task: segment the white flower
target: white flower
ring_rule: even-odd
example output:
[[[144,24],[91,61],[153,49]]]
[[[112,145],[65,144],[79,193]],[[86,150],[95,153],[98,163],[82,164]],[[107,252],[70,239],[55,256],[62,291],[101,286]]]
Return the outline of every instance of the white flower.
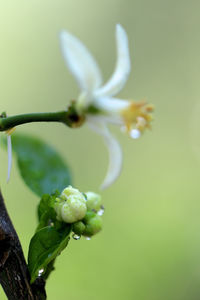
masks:
[[[107,174],[101,187],[102,189],[106,188],[113,183],[120,174],[122,163],[122,152],[119,143],[111,134],[107,127],[108,123],[116,124],[127,131],[132,138],[138,138],[143,130],[148,127],[151,118],[148,113],[153,110],[151,106],[146,105],[144,101],[138,103],[131,101],[119,99],[114,97],[124,86],[129,75],[131,67],[127,34],[119,23],[116,27],[117,59],[115,70],[109,81],[102,86],[102,77],[98,66],[95,60],[87,48],[83,45],[81,41],[69,32],[63,31],[60,36],[61,40],[61,49],[67,65],[79,85],[81,92],[75,104],[77,111],[81,114],[85,114],[88,125],[99,134],[103,136],[109,152],[109,165]]]

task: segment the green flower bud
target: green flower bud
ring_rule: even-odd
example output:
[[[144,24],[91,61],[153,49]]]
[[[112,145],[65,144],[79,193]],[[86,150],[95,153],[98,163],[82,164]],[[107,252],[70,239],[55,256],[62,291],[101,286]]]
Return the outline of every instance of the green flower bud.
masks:
[[[94,235],[99,232],[102,228],[102,220],[101,216],[100,216],[96,214],[94,217],[90,218],[90,220],[86,223],[84,232],[83,233],[84,236],[90,237]]]
[[[100,210],[102,204],[101,197],[100,195],[90,191],[85,193],[87,197],[87,203],[86,201],[87,209],[89,210],[93,210],[97,211]]]
[[[97,214],[93,211],[87,211],[85,216],[83,220],[84,224],[87,224],[91,218],[95,217],[96,215]]]
[[[62,192],[60,196],[61,199],[66,200],[68,199],[68,197],[73,195],[76,196],[81,197],[84,201],[85,199],[85,198],[83,194],[77,189],[72,187],[72,186],[69,185],[69,186],[65,188]]]
[[[78,235],[82,235],[85,229],[85,224],[81,221],[79,221],[73,224],[73,232]]]
[[[72,186],[68,186],[68,187],[64,189],[60,196],[61,197],[56,198],[56,200],[54,208],[57,214],[57,218],[59,221],[63,221],[67,223],[73,223],[82,219],[83,219],[87,211],[86,200],[84,196],[78,189],[74,189]]]
[[[82,221],[85,225],[85,229],[82,234],[83,235],[89,237],[90,237],[99,232],[102,228],[102,219],[99,215],[92,211],[87,211],[87,212],[83,220]]]

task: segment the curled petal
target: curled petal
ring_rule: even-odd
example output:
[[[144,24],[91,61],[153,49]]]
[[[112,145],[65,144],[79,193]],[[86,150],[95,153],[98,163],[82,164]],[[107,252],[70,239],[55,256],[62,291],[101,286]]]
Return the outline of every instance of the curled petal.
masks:
[[[122,89],[126,82],[128,78],[131,68],[130,58],[129,53],[128,38],[126,33],[122,26],[119,24],[117,24],[116,28],[116,32],[117,54],[117,61],[114,73],[110,79],[103,87],[96,90],[95,95],[96,97],[111,96],[115,95]]]
[[[85,91],[90,92],[97,88],[101,85],[102,79],[100,71],[98,66],[95,60],[89,51],[81,41],[73,35],[66,31],[62,31],[60,35],[61,47],[62,52],[66,63],[71,72],[74,76],[78,83],[80,89]]]
[[[9,133],[7,136],[7,143],[8,159],[8,169],[7,178],[7,182],[9,182],[11,170],[12,164],[12,149],[11,136]]]
[[[95,106],[103,112],[108,114],[109,115],[116,114],[120,115],[121,112],[129,107],[131,102],[127,100],[117,98],[107,97],[100,97],[96,99],[95,100]]]
[[[98,118],[89,117],[88,119],[88,123],[89,127],[99,134],[103,136],[106,145],[109,153],[109,164],[106,176],[100,188],[105,189],[109,187],[119,176],[121,172],[122,166],[122,153],[121,148],[117,140],[113,137],[108,129],[105,124],[105,123],[100,120],[96,119]]]

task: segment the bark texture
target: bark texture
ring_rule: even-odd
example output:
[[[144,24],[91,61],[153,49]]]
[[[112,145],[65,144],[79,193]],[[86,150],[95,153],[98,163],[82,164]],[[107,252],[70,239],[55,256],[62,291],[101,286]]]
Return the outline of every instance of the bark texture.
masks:
[[[38,278],[31,286],[30,281],[30,276],[19,239],[6,209],[3,197],[0,190],[0,283],[2,286],[6,295],[9,300],[46,300],[45,282],[42,278]]]

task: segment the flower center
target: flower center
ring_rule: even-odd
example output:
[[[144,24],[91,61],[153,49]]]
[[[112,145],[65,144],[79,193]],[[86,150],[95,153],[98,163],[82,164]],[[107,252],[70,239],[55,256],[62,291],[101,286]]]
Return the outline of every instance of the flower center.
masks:
[[[146,103],[145,101],[135,102],[132,101],[128,107],[126,109],[122,110],[121,114],[124,121],[126,132],[128,132],[132,138],[138,138],[143,131],[147,128],[151,129],[151,124],[150,124],[153,118],[151,114],[151,113],[154,109],[155,108],[151,105]]]

